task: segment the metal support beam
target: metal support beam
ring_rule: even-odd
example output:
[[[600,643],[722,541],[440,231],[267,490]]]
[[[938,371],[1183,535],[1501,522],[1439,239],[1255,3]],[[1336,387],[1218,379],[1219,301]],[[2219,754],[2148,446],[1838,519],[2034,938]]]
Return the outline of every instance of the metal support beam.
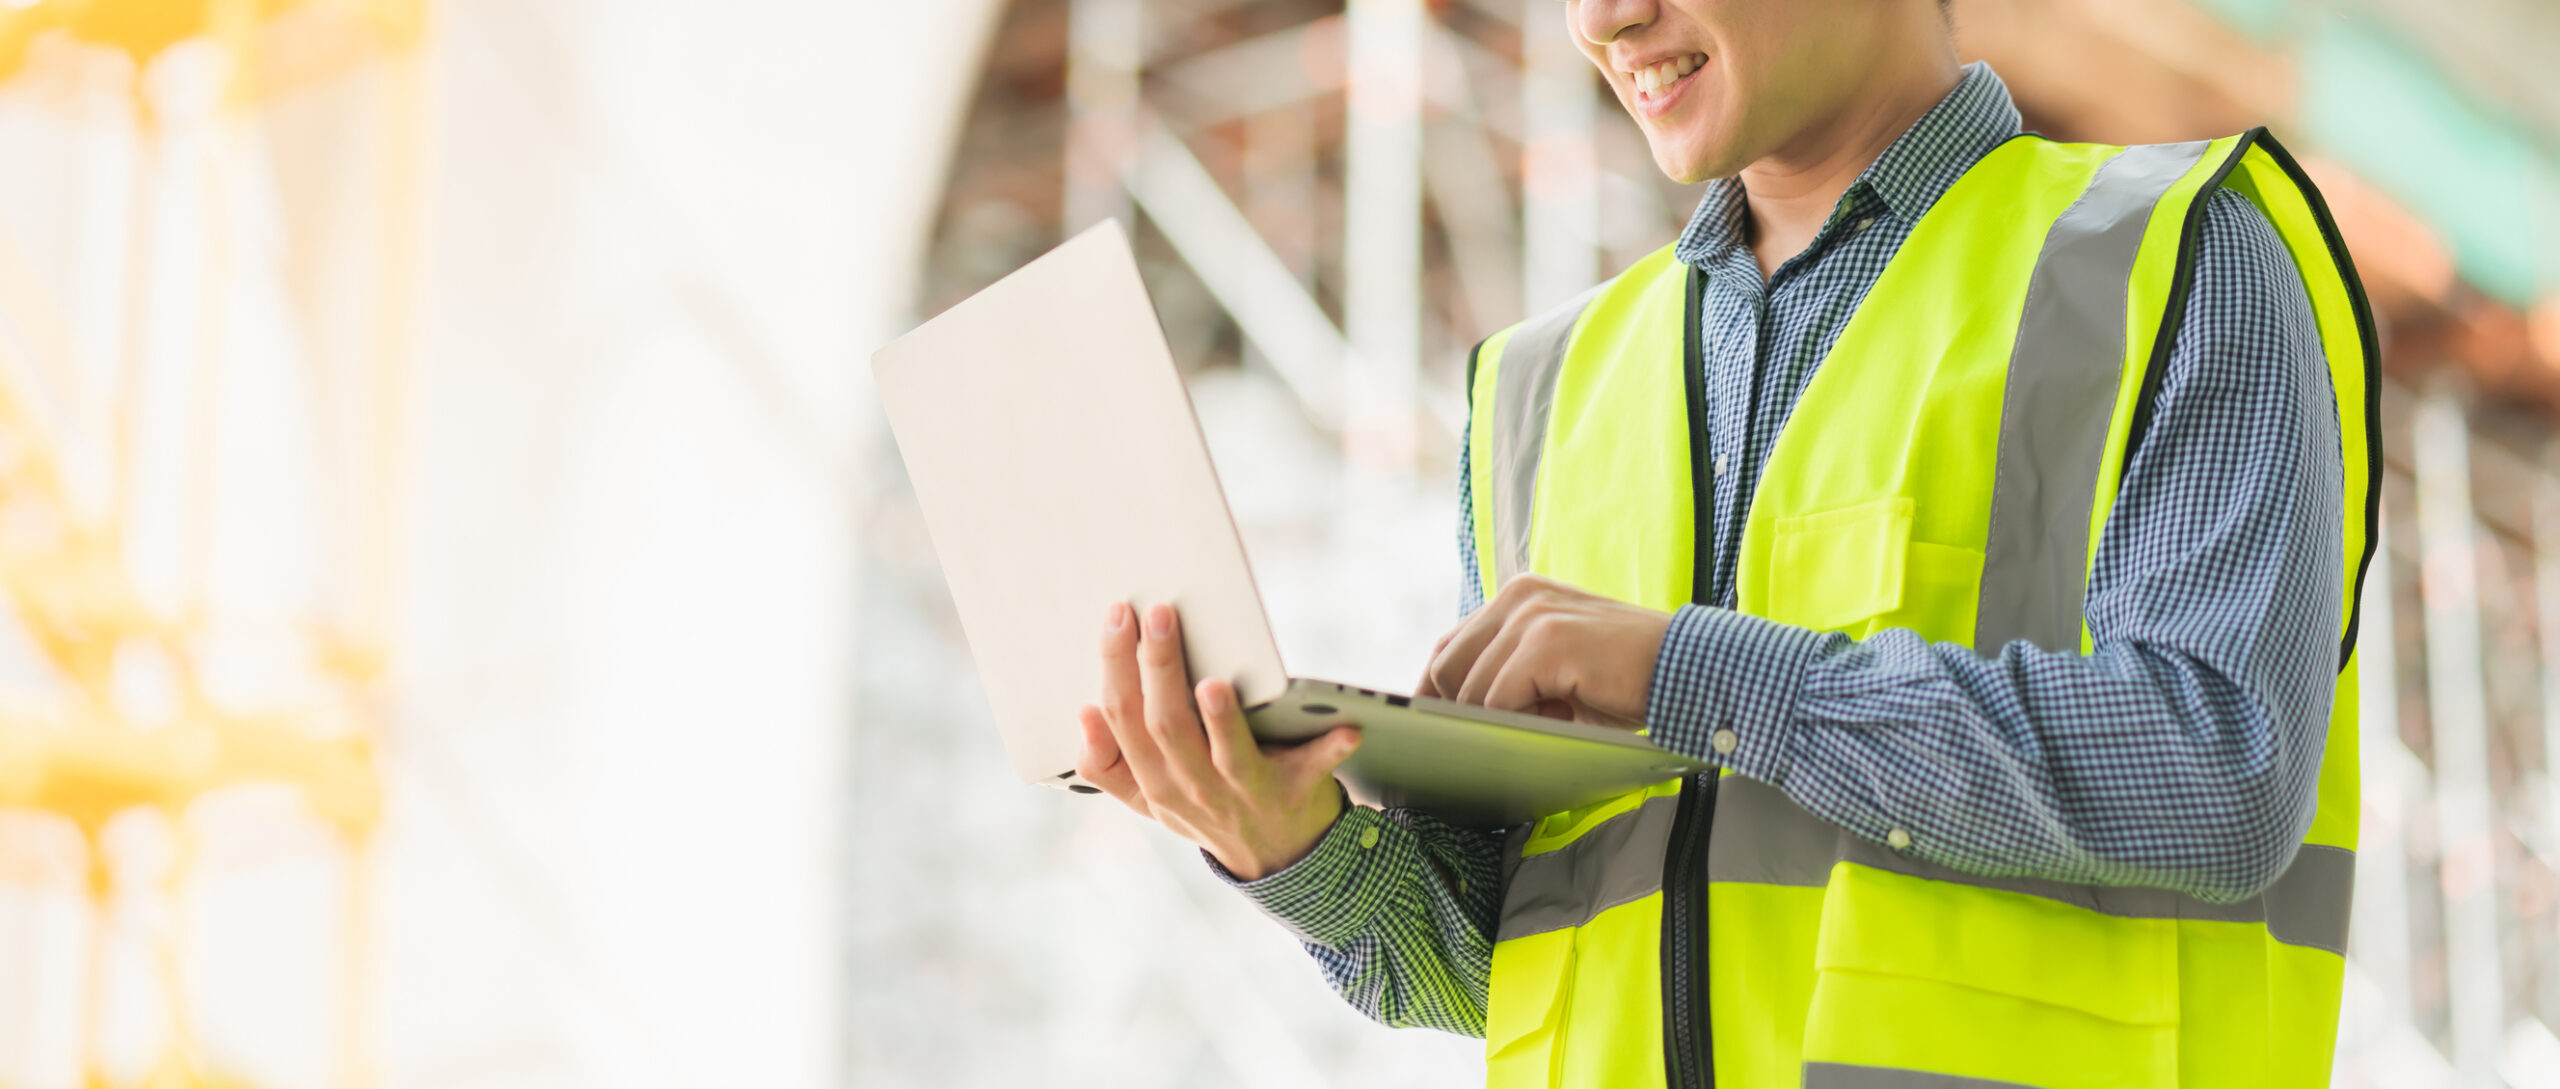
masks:
[[[1142,114],[1137,123],[1137,154],[1126,177],[1127,190],[1296,396],[1309,416],[1328,432],[1342,427],[1343,363],[1348,351],[1343,338],[1288,264],[1260,237],[1207,170],[1178,139],[1151,118]]]
[[[1424,16],[1422,0],[1349,0],[1349,114],[1346,138],[1344,292],[1345,329],[1353,351],[1343,443],[1353,466],[1399,473],[1411,471],[1417,449],[1415,432],[1421,298],[1422,158],[1421,104]]]
[[[1067,78],[1068,128],[1062,201],[1062,236],[1073,234],[1105,218],[1128,218],[1128,202],[1119,178],[1122,166],[1131,160],[1140,93],[1139,70],[1145,34],[1143,0],[1073,0],[1069,10]]]
[[[1457,330],[1459,340],[1473,341],[1523,317],[1520,294],[1518,211],[1504,185],[1502,165],[1481,123],[1459,37],[1443,30],[1430,37],[1427,94],[1432,102],[1450,104],[1452,115],[1434,120],[1428,130],[1434,152],[1424,159],[1425,184],[1448,245],[1451,267],[1473,325]]]
[[[1210,127],[1300,105],[1320,95],[1340,90],[1344,82],[1341,59],[1346,31],[1344,15],[1327,15],[1177,60],[1168,60],[1147,72],[1155,90],[1150,103],[1163,119],[1188,131]]]
[[[2377,1014],[2385,1023],[2396,1026],[2415,1023],[2409,995],[2412,984],[2406,827],[2412,807],[2408,789],[2422,767],[2401,739],[2397,687],[2398,667],[2395,637],[2393,565],[2386,516],[2377,528],[2376,558],[2363,588],[2361,629],[2357,649],[2362,810],[2350,953],[2376,985]]]
[[[2532,511],[2532,533],[2537,614],[2536,623],[2542,697],[2543,768],[2541,783],[2545,795],[2540,799],[2544,821],[2537,850],[2546,865],[2560,871],[2560,443],[2547,450],[2535,477]],[[2546,966],[2540,971],[2541,1005],[2544,1011],[2560,1011],[2560,966]]]
[[[1323,191],[1319,159],[1321,143],[1316,110],[1301,106],[1255,114],[1244,120],[1242,207],[1249,220],[1305,288],[1315,289],[1323,244],[1321,214]]]
[[[1574,43],[1566,23],[1565,8],[1546,0],[1521,0],[1525,73],[1522,81],[1524,229],[1523,288],[1526,311],[1535,313],[1574,297],[1597,281],[1599,224],[1593,68]]]
[[[2469,434],[2462,406],[2444,394],[2422,395],[2412,418],[2437,816],[2442,853],[2441,886],[2453,1064],[2466,1089],[2498,1088],[2506,1024],[2497,897],[2495,831],[2488,767],[2488,728],[2482,668],[2476,556],[2479,540],[2471,496]]]
[[[1343,65],[1347,17],[1330,15],[1180,59],[1165,61],[1146,70],[1150,104],[1167,122],[1184,131],[1203,129],[1306,103],[1320,96],[1344,90],[1347,81]],[[1434,76],[1422,84],[1423,102],[1479,124],[1488,132],[1517,142],[1525,138],[1517,112],[1518,74],[1515,62],[1462,35],[1443,30],[1435,36],[1449,46],[1473,91]]]

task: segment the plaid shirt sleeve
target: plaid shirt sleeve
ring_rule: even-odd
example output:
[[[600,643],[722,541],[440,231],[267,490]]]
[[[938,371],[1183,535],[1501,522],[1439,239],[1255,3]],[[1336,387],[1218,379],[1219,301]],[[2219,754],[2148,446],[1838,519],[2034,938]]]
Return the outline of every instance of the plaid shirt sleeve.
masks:
[[[2282,874],[2311,818],[2337,660],[2342,559],[2342,473],[2334,402],[2304,286],[2279,237],[2247,199],[2223,190],[2209,199],[2187,309],[2147,428],[2101,536],[2085,611],[2095,650],[2090,656],[2014,642],[1989,655],[1896,629],[1857,642],[1708,607],[1683,608],[1658,654],[1647,716],[1658,743],[1777,786],[1808,811],[1879,842],[1900,830],[1919,858],[1978,874],[2168,888],[2220,903],[2255,895]],[[1737,745],[1718,755],[1710,741],[1729,728]]]
[[[1428,1027],[1468,1036],[1483,1037],[1493,935],[1501,898],[1500,871],[1503,833],[1454,827],[1419,811],[1349,806],[1304,860],[1259,880],[1243,883],[1204,853],[1211,868],[1299,938],[1338,994],[1366,1016],[1388,1025]],[[1482,593],[1473,553],[1467,456],[1462,445],[1458,470],[1462,617],[1481,605]]]

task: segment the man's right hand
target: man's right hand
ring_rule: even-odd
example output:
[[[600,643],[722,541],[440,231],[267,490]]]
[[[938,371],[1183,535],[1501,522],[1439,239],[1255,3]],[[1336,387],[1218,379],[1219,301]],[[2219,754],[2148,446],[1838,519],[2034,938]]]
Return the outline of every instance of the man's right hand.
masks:
[[[1358,728],[1344,726],[1293,747],[1263,747],[1252,736],[1230,683],[1216,678],[1191,686],[1181,652],[1178,619],[1168,605],[1149,607],[1143,633],[1131,607],[1115,602],[1107,611],[1101,645],[1104,678],[1101,703],[1079,709],[1085,744],[1077,764],[1078,776],[1207,851],[1236,878],[1251,881],[1270,875],[1306,856],[1339,816],[1345,803],[1332,773],[1358,746]]]

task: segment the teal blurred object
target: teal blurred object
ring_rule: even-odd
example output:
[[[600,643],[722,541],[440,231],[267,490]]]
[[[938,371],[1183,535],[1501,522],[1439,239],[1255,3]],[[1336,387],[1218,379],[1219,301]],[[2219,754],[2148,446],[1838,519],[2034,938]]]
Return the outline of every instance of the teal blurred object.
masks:
[[[2445,240],[2465,280],[2501,302],[2523,307],[2560,290],[2560,158],[2553,149],[2560,133],[2544,133],[2452,78],[2442,61],[2418,50],[2411,38],[2381,24],[2388,16],[2363,11],[2345,12],[2318,0],[2195,0],[2195,4],[2261,43],[2299,59],[2300,118],[2308,142],[2371,182],[2433,228]]]
[[[2197,0],[2198,6],[2216,15],[2263,43],[2273,41],[2285,27],[2296,6],[2295,0]]]
[[[2303,119],[2312,137],[2331,154],[2425,219],[2446,239],[2465,278],[2495,298],[2523,307],[2560,284],[2560,261],[2547,255],[2560,238],[2560,170],[2523,125],[2462,93],[2436,68],[2382,31],[2357,21],[2333,19],[2318,21],[2303,49]]]

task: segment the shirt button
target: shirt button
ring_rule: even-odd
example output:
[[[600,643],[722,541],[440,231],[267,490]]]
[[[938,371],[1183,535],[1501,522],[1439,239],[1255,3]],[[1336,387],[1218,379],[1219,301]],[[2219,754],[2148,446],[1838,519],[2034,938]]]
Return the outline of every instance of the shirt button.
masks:
[[[1715,731],[1711,737],[1711,746],[1718,755],[1730,755],[1738,746],[1738,736],[1734,730],[1728,728]]]
[[[1727,466],[1727,454],[1717,454],[1714,460],[1713,467],[1714,475],[1719,478],[1726,474]]]
[[[1364,849],[1374,848],[1379,841],[1380,836],[1377,828],[1369,827],[1363,829],[1359,837],[1359,846]]]
[[[1912,844],[1912,837],[1905,829],[1895,828],[1889,831],[1886,838],[1888,845],[1897,850],[1907,849]]]
[[[1871,226],[1874,221],[1872,217],[1865,217],[1857,221],[1854,228],[1855,230],[1862,231]]]

